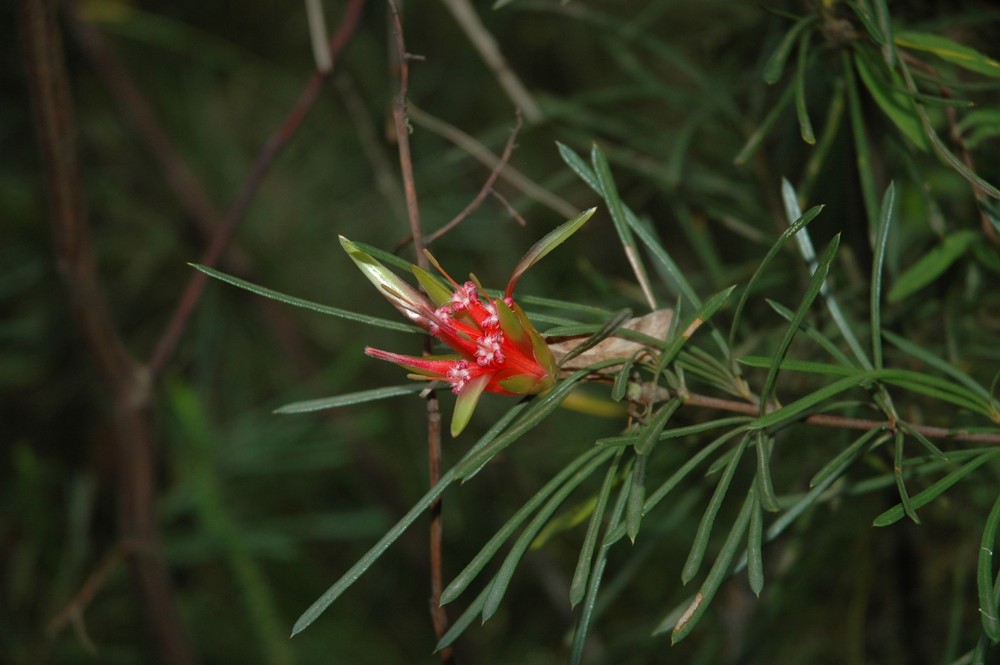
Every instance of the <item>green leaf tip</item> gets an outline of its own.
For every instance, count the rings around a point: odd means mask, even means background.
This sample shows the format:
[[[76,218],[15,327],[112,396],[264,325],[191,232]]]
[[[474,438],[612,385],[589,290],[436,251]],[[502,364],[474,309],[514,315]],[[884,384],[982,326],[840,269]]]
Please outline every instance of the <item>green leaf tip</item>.
[[[561,225],[549,233],[531,247],[513,270],[505,291],[507,297],[511,296],[517,283],[524,273],[559,245],[575,233],[596,212],[596,207],[592,207],[574,218]]]

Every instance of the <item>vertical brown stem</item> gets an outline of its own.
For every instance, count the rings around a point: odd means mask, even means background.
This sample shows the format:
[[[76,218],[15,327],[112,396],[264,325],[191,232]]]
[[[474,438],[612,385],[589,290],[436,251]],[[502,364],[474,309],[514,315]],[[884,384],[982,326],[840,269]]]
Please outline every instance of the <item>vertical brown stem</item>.
[[[57,265],[81,336],[113,401],[120,521],[123,542],[128,544],[130,570],[153,641],[153,647],[162,662],[172,665],[183,665],[196,662],[177,609],[167,569],[162,557],[154,510],[155,460],[150,422],[147,372],[133,361],[115,327],[96,270],[96,264],[90,240],[79,169],[72,101],[53,0],[20,0],[18,16],[37,131],[45,169]]]
[[[399,91],[393,107],[394,124],[411,233],[418,264],[423,268],[428,268],[428,260],[424,253],[425,241],[421,224],[409,140],[409,125],[407,117],[408,69],[409,56],[405,47],[402,25],[398,8],[393,0],[388,0],[391,13],[391,23],[399,65]],[[429,601],[432,621],[436,636],[440,639],[448,629],[449,621],[445,609],[441,606],[440,598],[443,587],[442,574],[442,504],[439,498],[430,507],[430,527],[429,534],[431,593]],[[440,407],[436,396],[432,391],[427,400],[429,483],[432,487],[439,482],[441,475],[441,440]],[[450,647],[440,650],[440,657],[443,663],[455,663],[454,651]],[[425,353],[430,353],[430,338],[425,338]]]

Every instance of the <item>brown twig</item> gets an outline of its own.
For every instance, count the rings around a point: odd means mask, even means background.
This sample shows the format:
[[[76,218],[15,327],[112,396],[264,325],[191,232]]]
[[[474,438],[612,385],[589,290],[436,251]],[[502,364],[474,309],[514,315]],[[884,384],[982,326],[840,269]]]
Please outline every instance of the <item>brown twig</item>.
[[[1000,434],[985,432],[971,432],[934,426],[912,424],[908,423],[908,427],[928,438],[980,443],[1000,444]],[[868,430],[879,428],[893,429],[893,424],[885,420],[849,418],[826,414],[812,414],[801,420],[806,424],[843,429]],[[743,402],[696,394],[687,394],[684,404],[755,416],[761,413],[758,406]]]
[[[398,94],[393,106],[393,116],[411,235],[418,265],[426,269],[429,263],[424,251],[425,243],[420,218],[409,140],[409,125],[407,115],[407,103],[410,55],[406,51],[400,14],[394,0],[388,0],[391,16],[391,26],[398,63]],[[430,587],[429,608],[435,633],[439,640],[447,631],[449,624],[447,613],[440,601],[443,586],[442,563],[442,503],[439,497],[429,508],[430,516],[429,543]],[[429,483],[432,487],[439,482],[441,475],[441,433],[439,404],[435,393],[431,391],[427,398]],[[439,652],[442,663],[455,663],[454,649],[447,647]],[[426,337],[424,341],[424,354],[431,353],[430,338]]]
[[[949,139],[957,149],[963,162],[972,172],[976,171],[974,162],[970,152],[958,128],[957,114],[955,108],[949,105],[945,109],[949,127]],[[994,247],[1000,248],[1000,239],[989,220],[984,211],[980,207],[980,222],[984,235]],[[936,78],[941,78],[936,68],[909,53],[902,52],[902,56],[906,62]],[[954,98],[952,90],[942,83],[938,88],[941,96],[950,99]],[[972,184],[972,189],[977,201],[984,198],[980,188]]]
[[[472,213],[480,207],[482,203],[491,192],[496,181],[509,160],[516,145],[517,138],[523,126],[523,115],[519,109],[516,113],[516,123],[505,146],[499,161],[492,171],[477,195],[463,210],[450,221],[440,228],[426,237],[424,245],[429,245],[449,232],[468,217]]]
[[[499,201],[501,205],[505,208],[518,225],[523,227],[527,226],[527,222],[513,206],[509,203],[505,197],[495,190],[491,189],[490,194]]]
[[[468,0],[443,0],[445,5],[453,15],[466,35],[497,79],[499,84],[517,108],[523,109],[529,123],[537,124],[543,121],[544,115],[538,104],[508,64],[495,39],[482,22],[473,4]]]
[[[79,43],[125,116],[130,119],[138,136],[147,146],[182,208],[194,221],[196,227],[207,243],[222,223],[222,217],[204,188],[194,176],[192,170],[167,135],[148,101],[122,64],[114,49],[92,23],[81,18],[77,1],[66,3],[66,13]],[[267,299],[258,299],[257,306],[287,355],[301,370],[314,369],[305,357],[302,341],[296,333],[293,320],[286,309]],[[238,245],[232,244],[227,249],[225,259],[230,271],[253,282],[253,261]]]
[[[47,632],[50,636],[54,636],[61,632],[66,626],[77,617],[81,616],[111,574],[121,561],[126,549],[123,541],[119,541],[107,552],[71,599],[50,621],[47,627]]]
[[[162,556],[154,510],[156,466],[150,422],[148,374],[132,359],[114,324],[96,269],[96,261],[90,240],[77,153],[75,122],[62,44],[53,0],[20,0],[18,14],[36,126],[45,169],[57,263],[75,320],[87,349],[112,399],[121,538],[138,545],[129,549],[129,567],[156,650],[163,663],[182,665],[195,662],[194,654],[180,620],[168,571]]]
[[[478,161],[491,169],[495,169],[500,159],[472,136],[458,128],[428,113],[411,103],[408,108],[409,119],[416,125],[444,138],[465,151]],[[574,217],[579,212],[578,208],[566,200],[534,182],[512,166],[508,165],[500,174],[501,178],[520,191],[527,197],[566,218]]]
[[[199,263],[213,267],[226,249],[238,225],[243,218],[261,182],[279,154],[288,144],[314,105],[333,69],[324,72],[314,72],[292,108],[276,131],[263,147],[258,156],[232,205],[215,231],[209,246],[199,259]],[[194,273],[183,292],[164,332],[157,343],[148,363],[150,376],[156,378],[176,348],[188,324],[207,281],[207,275],[199,271]],[[334,63],[355,32],[363,10],[365,0],[351,0],[345,11],[339,28],[331,38],[329,47],[331,60]]]

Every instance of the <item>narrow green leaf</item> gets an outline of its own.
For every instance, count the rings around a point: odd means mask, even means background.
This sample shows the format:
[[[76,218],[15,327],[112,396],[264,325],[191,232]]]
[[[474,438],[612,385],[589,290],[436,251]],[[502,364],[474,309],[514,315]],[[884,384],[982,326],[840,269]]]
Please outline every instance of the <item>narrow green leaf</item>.
[[[871,335],[873,364],[876,369],[882,369],[881,314],[881,300],[882,274],[888,235],[896,216],[895,193],[894,184],[890,182],[883,197],[874,250],[870,296]]]
[[[925,109],[922,104],[914,104],[925,134],[938,157],[984,194],[995,199],[1000,199],[1000,189],[983,179],[948,148],[938,135]],[[904,77],[907,89],[914,98],[918,93],[917,87],[906,61],[901,58],[899,65]],[[982,208],[987,207],[981,204]]]
[[[747,544],[747,564],[749,585],[754,594],[759,597],[764,585],[765,578],[762,553],[763,531],[763,508],[755,484],[751,489],[754,499],[750,517]]]
[[[442,593],[440,601],[442,605],[452,602],[468,587],[507,540],[528,518],[532,513],[575,473],[598,454],[596,446],[580,455],[562,469],[540,489],[498,530],[465,567],[447,586]]]
[[[725,469],[718,483],[697,529],[689,555],[682,570],[682,581],[685,585],[697,574],[703,560],[704,556],[716,517],[735,474],[736,469],[749,440],[749,435],[744,435]]]
[[[820,375],[837,376],[855,376],[863,371],[851,366],[837,365],[813,361],[805,361],[785,358],[780,365],[782,371],[796,371]],[[762,356],[745,356],[738,359],[740,364],[752,367],[763,368],[771,368],[774,364],[773,358]]]
[[[817,16],[813,14],[799,20],[792,26],[779,43],[775,50],[768,59],[764,66],[763,79],[767,84],[774,84],[781,78],[789,56],[793,47],[801,34],[817,20]],[[803,35],[803,39],[808,39],[808,35]]]
[[[590,573],[588,586],[579,615],[579,619],[574,632],[569,661],[569,665],[580,665],[583,655],[584,646],[589,629],[595,613],[597,595],[603,576],[607,561],[607,555],[611,545],[606,535]],[[630,494],[631,475],[628,475],[620,491],[609,520],[608,529],[612,530],[619,526],[627,498]]]
[[[818,344],[823,350],[841,365],[848,368],[857,368],[857,363],[853,361],[845,354],[840,349],[832,340],[810,324],[803,322],[800,327],[803,332],[812,340]],[[794,315],[792,311],[786,307],[770,299],[766,299],[767,304],[786,320],[790,321]]]
[[[632,310],[625,308],[616,312],[592,335],[588,339],[584,340],[578,345],[574,347],[561,358],[559,364],[562,365],[585,352],[616,333],[621,327],[625,323],[632,318]]]
[[[810,489],[833,480],[853,462],[868,451],[867,444],[878,434],[883,431],[879,427],[868,431],[860,436],[828,462],[812,477],[809,483]]]
[[[940,244],[919,259],[899,276],[888,293],[888,300],[893,303],[899,302],[920,290],[933,282],[961,257],[981,236],[976,232],[969,230],[963,230],[947,235]]]
[[[692,317],[684,322],[680,334],[676,334],[659,356],[655,373],[658,377],[667,365],[675,359],[678,354],[697,330],[706,323],[720,310],[736,287],[734,285],[708,298],[698,309]],[[675,321],[678,315],[675,310]]]
[[[633,464],[631,487],[626,506],[626,532],[633,545],[638,534],[642,520],[645,495],[645,483],[648,458],[646,454],[638,453]]]
[[[486,597],[489,590],[488,584],[479,594],[476,598],[457,619],[453,620],[449,628],[436,645],[434,651],[436,653],[450,646],[473,622],[477,616],[479,616],[485,603]]]
[[[873,162],[868,134],[865,123],[865,117],[861,105],[859,89],[850,57],[846,49],[842,53],[842,60],[854,146],[855,158],[870,234],[873,238],[877,218],[878,208]]]
[[[758,430],[756,440],[756,453],[757,469],[756,482],[758,501],[768,512],[775,512],[779,510],[779,504],[773,488],[770,466],[771,455],[773,448],[773,437],[769,436],[762,430]]]
[[[905,481],[903,475],[905,434],[900,430],[897,430],[894,434],[894,457],[893,474],[894,476],[904,512],[915,524],[921,524],[920,520],[916,513],[905,485]]]
[[[814,150],[810,151],[809,159],[802,171],[802,177],[797,188],[800,198],[804,201],[810,200],[813,188],[823,172],[823,167],[837,139],[844,115],[845,103],[845,87],[843,79],[835,78],[833,85],[833,94],[830,96],[823,130]]]
[[[416,382],[402,385],[385,387],[355,392],[331,397],[308,400],[291,403],[275,409],[273,413],[280,414],[289,414],[302,413],[335,408],[421,392],[428,388],[429,384],[425,382]]]
[[[995,448],[989,450],[947,475],[916,495],[911,500],[911,504],[914,510],[923,507],[935,499],[972,472],[987,462],[993,459],[1000,453],[1000,449]],[[873,520],[873,525],[879,527],[888,526],[902,519],[906,514],[901,502],[879,515]]]
[[[873,41],[881,47],[888,41],[879,26],[879,23],[872,13],[866,2],[862,2],[847,0],[845,4],[852,9],[861,21],[863,26]]]
[[[571,607],[575,607],[584,598],[591,569],[593,556],[607,504],[617,474],[619,462],[624,449],[620,449],[612,463],[610,464],[596,502],[580,552],[570,587],[570,599]]]
[[[496,455],[536,426],[556,409],[578,382],[589,373],[586,369],[577,372],[557,384],[555,388],[548,393],[533,399],[521,419],[509,430],[475,452],[466,456],[455,468],[458,477],[466,480],[472,477]]]
[[[740,321],[743,310],[749,297],[757,283],[768,267],[790,238],[794,236],[821,213],[825,206],[819,205],[811,208],[805,213],[793,221],[770,248],[755,270],[739,299],[734,312],[729,337],[729,347],[735,346],[735,339],[737,327]]]
[[[420,328],[395,321],[373,317],[313,302],[278,292],[249,282],[206,266],[192,263],[192,267],[210,276],[232,285],[265,297],[294,306],[377,327],[408,333],[423,333]]]
[[[968,388],[984,400],[989,400],[989,391],[970,376],[946,360],[939,357],[909,340],[889,331],[882,331],[882,336],[899,349],[949,376]]]
[[[745,430],[742,426],[723,434],[701,449],[689,459],[676,471],[655,491],[647,496],[642,513],[647,514],[689,475],[696,468],[706,459],[727,442],[738,435],[745,434]],[[610,529],[604,541],[609,544],[613,543],[625,536],[625,525],[623,524],[614,529]]]
[[[482,618],[484,622],[494,615],[521,560],[537,534],[570,493],[602,464],[617,452],[612,449],[604,449],[572,476],[547,500],[545,504],[527,525],[512,546],[510,551],[490,584],[482,611]]]
[[[997,600],[997,587],[994,581],[993,564],[994,550],[996,546],[998,527],[1000,527],[1000,496],[999,494],[986,521],[979,553],[977,571],[977,584],[980,606],[980,612],[984,633],[994,642],[1000,641],[1000,611]]]
[[[872,0],[877,21],[881,32],[884,37],[884,41],[880,44],[883,55],[883,59],[887,67],[891,70],[895,67],[896,55],[891,20],[886,0]]]
[[[705,422],[700,424],[676,428],[663,432],[659,437],[659,441],[686,437],[725,427],[744,424],[753,419],[743,416],[734,416]],[[638,438],[638,434],[633,434],[629,436],[603,438],[594,443],[599,446],[634,446]]]
[[[808,113],[807,105],[806,76],[808,64],[808,50],[810,38],[809,34],[803,34],[799,41],[799,47],[798,60],[794,85],[795,89],[795,106],[800,129],[800,134],[804,142],[810,145],[814,145],[816,141],[815,136]]]
[[[733,160],[734,166],[742,166],[757,152],[764,140],[778,122],[788,105],[792,102],[795,86],[789,84],[782,95],[746,141]]]
[[[993,414],[989,402],[965,387],[935,376],[910,370],[887,369],[862,371],[840,366],[806,361],[786,360],[781,363],[781,370],[810,372],[817,374],[842,375],[855,381],[854,385],[860,385],[873,381],[881,381],[911,391],[929,395],[989,417]],[[737,360],[742,364],[759,367],[773,367],[773,359],[755,356],[748,356]],[[770,413],[772,415],[793,406],[794,402]],[[846,390],[838,383],[830,385],[837,385],[840,391]],[[811,399],[810,395],[801,399]],[[755,423],[762,419],[758,418]]]
[[[646,248],[661,264],[670,279],[666,284],[672,291],[681,293],[696,307],[701,305],[701,301],[681,270],[666,251],[660,241],[640,221],[631,209],[623,205],[623,212],[626,222],[633,232],[642,242]],[[557,144],[562,158],[573,171],[600,196],[605,197],[598,177],[586,162],[571,149],[562,144]],[[726,351],[723,340],[717,337],[717,341],[724,352]]]
[[[291,636],[298,634],[312,623],[384,553],[392,543],[400,537],[411,524],[424,515],[427,510],[457,478],[457,465],[442,475],[438,482],[360,559],[336,582],[315,601],[299,618],[294,625]],[[524,404],[519,404],[511,409],[491,427],[469,451],[464,459],[468,458],[489,444],[524,410]]]
[[[836,255],[839,245],[840,235],[836,234],[833,238],[824,252],[807,286],[804,296],[775,352],[774,360],[763,387],[760,398],[760,405],[762,415],[770,400],[775,386],[780,364],[788,350],[794,337],[813,302],[824,286],[830,265]]]
[[[732,528],[704,582],[692,603],[673,627],[670,643],[675,644],[689,635],[705,612],[726,577],[731,563],[745,536],[753,507],[755,503],[755,496],[753,492],[749,492]],[[654,635],[670,628],[662,624],[654,630]]]
[[[854,63],[862,81],[876,103],[897,128],[921,150],[927,152],[930,146],[919,119],[914,101],[911,97],[899,91],[905,87],[902,79],[893,71],[877,74],[863,55],[855,53]]]
[[[633,354],[623,365],[621,369],[616,375],[611,394],[612,399],[616,402],[620,402],[625,396],[629,383],[631,379],[632,369],[636,360],[640,354],[645,353],[644,349],[640,349]]]
[[[590,208],[574,218],[561,225],[549,233],[536,243],[529,250],[514,268],[505,291],[506,296],[511,296],[517,283],[526,271],[579,230],[585,222],[589,220],[597,208]]]
[[[620,197],[606,156],[600,148],[594,143],[591,150],[592,164],[600,189],[600,193],[608,206],[614,226],[624,250],[628,261],[645,296],[652,310],[657,310],[657,304],[653,295],[647,272],[640,256],[629,226],[626,220],[626,209]]]
[[[556,142],[557,148],[561,157],[574,173],[579,177],[594,191],[600,195],[602,194],[601,186],[595,173],[583,158],[570,148],[564,144]]]
[[[643,456],[648,455],[659,438],[665,426],[673,414],[679,409],[682,404],[682,400],[674,398],[670,400],[663,406],[659,409],[652,419],[646,426],[642,428],[636,440],[635,449],[637,454]]]
[[[841,334],[862,366],[866,369],[873,368],[854,332],[854,327],[847,319],[829,287],[824,284],[821,289],[827,309]],[[820,268],[808,230],[804,229],[794,237],[801,253],[813,273]],[[788,179],[782,179],[782,198],[786,211],[786,215],[790,221],[800,216],[801,212],[794,189]]]
[[[1000,62],[983,54],[976,50],[947,38],[923,32],[909,31],[899,32],[895,37],[895,43],[901,47],[933,53],[940,58],[971,71],[993,77],[1000,77]]]
[[[813,392],[793,402],[757,418],[748,424],[749,429],[762,429],[793,420],[806,411],[826,400],[845,391],[855,387],[868,380],[865,373],[846,377]]]
[[[949,457],[943,453],[940,449],[917,429],[906,422],[901,420],[897,420],[897,424],[903,433],[914,438],[925,447],[931,455],[945,461],[949,461]]]

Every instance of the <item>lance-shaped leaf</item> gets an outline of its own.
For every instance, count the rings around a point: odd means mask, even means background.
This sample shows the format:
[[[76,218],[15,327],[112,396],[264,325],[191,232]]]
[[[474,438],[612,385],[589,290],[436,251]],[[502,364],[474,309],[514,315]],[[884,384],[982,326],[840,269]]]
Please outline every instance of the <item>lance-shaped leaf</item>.
[[[507,297],[511,296],[516,285],[525,272],[572,235],[594,214],[597,208],[590,208],[575,218],[563,224],[552,231],[535,244],[522,258],[513,271],[505,291]]]

